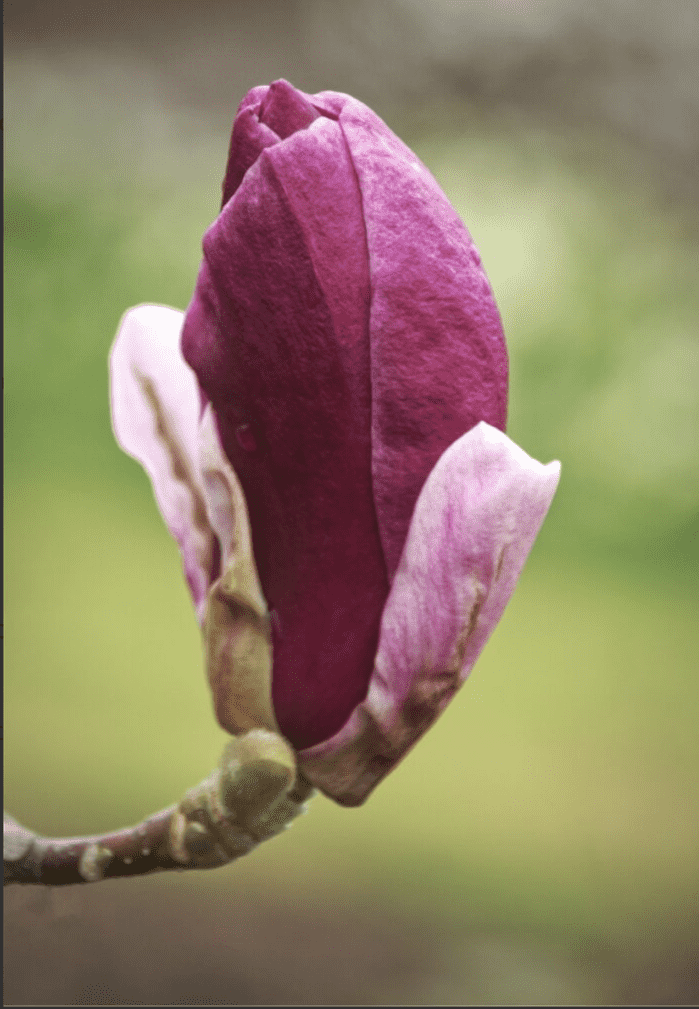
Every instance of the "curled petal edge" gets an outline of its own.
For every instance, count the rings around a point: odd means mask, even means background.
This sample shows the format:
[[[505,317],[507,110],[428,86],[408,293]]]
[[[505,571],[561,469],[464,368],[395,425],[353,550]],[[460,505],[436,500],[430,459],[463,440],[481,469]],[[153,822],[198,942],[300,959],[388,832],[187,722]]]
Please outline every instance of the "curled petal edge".
[[[278,733],[271,697],[272,655],[269,616],[253,556],[249,518],[242,488],[223,451],[210,404],[202,410],[197,379],[179,351],[184,313],[162,306],[140,305],[124,313],[110,353],[110,381],[113,431],[121,448],[143,466],[151,480],[156,502],[169,530],[177,540],[204,639],[205,664],[219,724],[234,735],[261,728]]]
[[[438,460],[423,487],[415,507],[402,555],[383,614],[376,660],[366,699],[359,704],[344,727],[330,739],[299,752],[299,764],[309,781],[342,805],[359,805],[402,758],[440,714],[469,673],[505,609],[555,493],[560,475],[560,462],[544,465],[533,459],[501,432],[482,421],[450,446]]]
[[[141,464],[149,476],[160,512],[180,548],[185,572],[200,623],[203,619],[216,547],[207,512],[205,492],[198,469],[198,429],[200,402],[196,377],[181,355],[179,343],[184,314],[165,306],[141,305],[127,311],[122,318],[109,357],[112,424],[116,439],[122,449]]]

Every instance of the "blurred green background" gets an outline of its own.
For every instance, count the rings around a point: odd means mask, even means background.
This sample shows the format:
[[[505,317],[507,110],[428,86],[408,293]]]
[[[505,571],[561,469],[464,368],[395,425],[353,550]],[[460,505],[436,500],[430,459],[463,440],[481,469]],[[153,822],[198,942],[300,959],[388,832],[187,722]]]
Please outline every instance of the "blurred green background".
[[[675,162],[600,115],[585,121],[541,101],[532,108],[488,91],[422,84],[418,109],[401,75],[379,83],[348,57],[340,4],[325,4],[328,39],[317,33],[318,4],[294,4],[285,31],[244,4],[178,6],[171,22],[151,4],[151,19],[112,24],[102,5],[79,5],[81,31],[38,30],[49,21],[10,12],[6,70],[8,121],[5,172],[5,468],[6,702],[5,805],[19,820],[48,835],[115,829],[175,800],[215,764],[225,738],[213,720],[195,623],[175,546],[161,523],[145,475],[117,447],[110,430],[106,360],[123,310],[144,300],[186,308],[195,280],[202,234],[217,212],[231,118],[247,87],[284,75],[306,90],[345,89],[372,103],[435,174],[476,239],[499,302],[511,353],[510,436],[538,459],[563,461],[562,483],[515,595],[466,686],[431,732],[360,810],[340,809],[320,796],[290,832],[225,870],[119,881],[58,892],[12,887],[6,896],[6,1002],[13,1004],[577,1004],[691,1003],[698,998],[697,786],[699,442],[698,227]],[[209,51],[233,67],[225,88],[218,92],[200,55]],[[389,33],[404,39],[408,4],[383,4]],[[555,31],[548,40],[553,54],[564,52]],[[307,31],[311,56],[293,41]],[[220,24],[237,29],[221,43]]]

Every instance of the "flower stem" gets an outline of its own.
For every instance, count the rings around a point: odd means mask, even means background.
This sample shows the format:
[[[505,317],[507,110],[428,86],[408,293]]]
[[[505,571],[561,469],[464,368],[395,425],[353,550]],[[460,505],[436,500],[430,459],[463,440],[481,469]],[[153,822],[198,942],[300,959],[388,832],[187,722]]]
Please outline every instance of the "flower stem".
[[[188,791],[180,802],[151,815],[134,826],[89,837],[45,838],[18,823],[11,815],[4,813],[4,883],[30,883],[59,886],[175,869],[208,868],[220,867],[250,851],[260,842],[284,830],[296,816],[303,812],[314,789],[297,771],[294,751],[280,735],[259,728],[231,740],[224,750],[219,766],[201,783]]]

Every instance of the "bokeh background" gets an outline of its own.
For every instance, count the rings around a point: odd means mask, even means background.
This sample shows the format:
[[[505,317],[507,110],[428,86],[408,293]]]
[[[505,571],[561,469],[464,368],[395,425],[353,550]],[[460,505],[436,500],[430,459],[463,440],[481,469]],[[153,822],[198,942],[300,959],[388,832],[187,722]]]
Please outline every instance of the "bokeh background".
[[[561,487],[511,604],[466,686],[435,727],[363,808],[347,811],[320,797],[288,833],[226,869],[50,890],[13,886],[6,895],[5,1004],[692,1004],[699,999],[697,786],[699,442],[698,251],[699,7],[691,0],[493,0],[489,2],[289,0],[254,3],[6,2],[5,349],[6,806],[19,820],[48,835],[122,827],[175,800],[214,766],[225,738],[212,717],[196,628],[174,544],[160,522],[145,475],[117,448],[110,431],[106,360],[123,310],[145,300],[186,308],[195,281],[202,233],[217,212],[230,123],[247,88],[284,76],[305,90],[347,90],[374,107],[432,169],[476,239],[500,305],[511,352],[511,437],[537,458],[563,461]]]

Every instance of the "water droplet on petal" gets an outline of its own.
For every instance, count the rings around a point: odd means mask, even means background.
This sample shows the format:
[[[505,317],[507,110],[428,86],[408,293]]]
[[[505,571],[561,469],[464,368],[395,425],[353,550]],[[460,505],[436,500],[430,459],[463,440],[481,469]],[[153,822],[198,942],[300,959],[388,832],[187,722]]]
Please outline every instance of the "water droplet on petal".
[[[250,424],[242,424],[236,428],[235,435],[239,445],[244,451],[251,452],[255,451],[257,448],[257,444]]]

